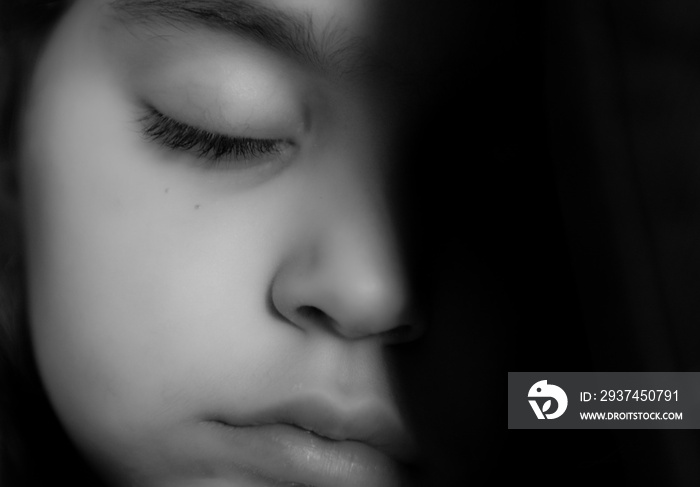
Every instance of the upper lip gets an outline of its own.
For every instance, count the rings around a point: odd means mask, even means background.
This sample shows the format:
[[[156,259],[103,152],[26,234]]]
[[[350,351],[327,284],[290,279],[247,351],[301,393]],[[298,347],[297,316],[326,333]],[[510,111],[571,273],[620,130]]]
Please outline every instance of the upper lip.
[[[276,403],[274,406],[256,411],[253,421],[245,421],[246,425],[253,426],[280,423],[294,426],[324,438],[335,441],[355,441],[364,443],[403,463],[412,463],[418,453],[414,440],[406,428],[397,411],[392,407],[382,403],[368,401],[355,406],[346,406],[342,402],[323,397],[299,397]],[[240,421],[223,421],[230,425],[241,425]]]

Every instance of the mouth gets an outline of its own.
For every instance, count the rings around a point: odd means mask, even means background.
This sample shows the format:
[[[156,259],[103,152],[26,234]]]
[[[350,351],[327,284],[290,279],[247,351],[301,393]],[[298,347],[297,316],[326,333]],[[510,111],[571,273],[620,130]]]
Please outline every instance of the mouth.
[[[247,423],[218,418],[205,422],[235,457],[235,462],[254,474],[269,481],[271,485],[327,487],[396,487],[409,485],[410,465],[415,459],[415,448],[411,439],[395,418],[383,411],[370,408],[341,413],[338,409],[317,401],[301,401],[279,406],[256,415],[255,421]]]

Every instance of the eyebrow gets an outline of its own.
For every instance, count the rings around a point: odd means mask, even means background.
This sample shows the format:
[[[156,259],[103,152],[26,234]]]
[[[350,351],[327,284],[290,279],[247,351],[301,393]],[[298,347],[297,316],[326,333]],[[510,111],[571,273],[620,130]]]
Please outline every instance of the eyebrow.
[[[367,55],[367,49],[359,38],[350,36],[339,26],[330,24],[320,32],[316,32],[310,12],[294,15],[282,10],[261,5],[250,0],[112,0],[109,4],[120,19],[138,23],[196,25],[214,30],[232,33],[266,47],[327,74],[345,75],[357,69],[363,56]]]

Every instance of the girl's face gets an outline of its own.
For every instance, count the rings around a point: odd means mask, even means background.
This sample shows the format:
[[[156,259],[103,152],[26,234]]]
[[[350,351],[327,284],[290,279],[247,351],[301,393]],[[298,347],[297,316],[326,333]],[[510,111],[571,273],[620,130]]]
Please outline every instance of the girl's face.
[[[420,331],[399,246],[390,196],[396,143],[409,91],[396,77],[407,65],[400,42],[379,42],[377,1],[311,0],[228,1],[218,0],[84,0],[75,2],[52,35],[37,67],[24,121],[22,176],[28,249],[31,329],[38,365],[52,403],[71,437],[105,476],[122,485],[210,487],[236,485],[399,486],[403,463],[414,460],[415,447],[393,397],[383,353],[387,344],[412,340]]]

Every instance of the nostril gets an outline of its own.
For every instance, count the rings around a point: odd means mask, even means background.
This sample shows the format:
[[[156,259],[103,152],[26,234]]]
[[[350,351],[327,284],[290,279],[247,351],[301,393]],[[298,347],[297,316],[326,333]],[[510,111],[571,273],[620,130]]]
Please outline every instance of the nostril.
[[[347,338],[359,338],[374,334],[351,327],[344,327],[332,317],[318,307],[307,305],[303,305],[296,308],[296,313],[301,322],[311,324],[331,330]],[[422,327],[414,324],[403,324],[377,334],[383,339],[386,344],[399,344],[408,342],[418,339],[422,334]]]
[[[335,329],[335,320],[326,313],[320,309],[314,306],[304,305],[297,308],[297,314],[306,321],[314,323],[323,326],[327,326]]]

